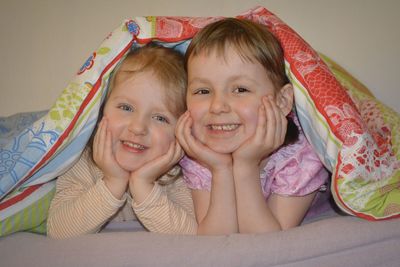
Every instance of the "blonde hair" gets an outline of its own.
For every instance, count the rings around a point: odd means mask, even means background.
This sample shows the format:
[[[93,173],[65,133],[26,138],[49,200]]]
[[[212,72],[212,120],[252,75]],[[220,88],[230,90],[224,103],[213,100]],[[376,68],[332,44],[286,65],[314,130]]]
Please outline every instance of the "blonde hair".
[[[243,59],[252,62],[259,62],[265,69],[274,86],[278,89],[289,82],[285,72],[285,67],[283,50],[279,42],[276,38],[266,27],[248,20],[232,18],[226,18],[210,24],[203,28],[192,40],[186,52],[185,59],[185,64],[187,69],[188,60],[193,57],[201,53],[209,53],[214,50],[219,55],[224,56],[228,47],[233,47]]]
[[[154,43],[150,43],[146,45],[130,51],[126,56],[115,68],[110,78],[107,94],[100,108],[96,126],[88,142],[87,147],[90,151],[91,156],[93,163],[93,140],[97,130],[97,126],[103,116],[104,107],[115,85],[118,81],[120,71],[122,66],[128,64],[134,71],[129,71],[132,76],[139,72],[151,71],[160,82],[165,85],[166,90],[165,94],[167,107],[172,114],[177,118],[186,111],[186,97],[187,77],[184,65],[184,59],[183,55],[173,49],[164,47]],[[171,183],[178,178],[181,173],[180,169],[176,166],[164,176],[168,178],[159,180],[159,184],[167,184]]]
[[[136,72],[152,71],[159,80],[169,91],[165,92],[167,107],[177,118],[186,111],[186,95],[187,77],[184,65],[184,57],[178,52],[172,49],[161,46],[154,43],[150,43],[145,46],[136,49],[128,53],[124,60],[116,67],[111,78],[110,83],[105,102],[113,89],[118,78],[120,70],[122,65],[128,65],[135,70],[131,72],[133,76]]]

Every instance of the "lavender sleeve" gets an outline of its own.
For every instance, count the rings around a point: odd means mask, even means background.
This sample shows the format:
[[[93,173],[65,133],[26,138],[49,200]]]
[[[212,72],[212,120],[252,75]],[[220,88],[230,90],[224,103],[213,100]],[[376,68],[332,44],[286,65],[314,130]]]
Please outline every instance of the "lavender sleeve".
[[[183,175],[183,179],[185,182],[188,188],[193,189],[211,191],[211,178],[212,176],[210,171],[195,161],[191,159],[186,156],[184,156],[179,163],[182,168]]]
[[[261,175],[264,196],[268,197],[271,192],[282,195],[293,196],[303,196],[319,190],[327,181],[329,177],[329,173],[324,167],[318,156],[314,151],[306,139],[304,135],[301,134],[297,143],[282,148],[271,156],[264,170],[264,175]]]

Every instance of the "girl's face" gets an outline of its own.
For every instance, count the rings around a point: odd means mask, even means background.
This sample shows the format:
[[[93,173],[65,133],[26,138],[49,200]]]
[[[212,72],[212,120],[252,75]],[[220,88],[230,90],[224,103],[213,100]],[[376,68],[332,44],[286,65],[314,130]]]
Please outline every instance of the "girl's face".
[[[258,110],[261,103],[262,96],[270,95],[275,96],[275,88],[262,65],[256,61],[252,62],[242,59],[233,47],[228,47],[225,53],[225,57],[212,51],[208,54],[202,53],[188,59],[188,80],[187,105],[193,121],[192,133],[198,140],[213,150],[220,153],[231,153],[237,149],[241,144],[255,133],[258,115]]]
[[[134,171],[146,163],[166,153],[171,143],[175,142],[175,137],[174,132],[177,119],[167,108],[165,95],[167,89],[151,71],[138,72],[133,75],[123,71],[125,66],[122,66],[115,81],[115,84],[109,96],[104,109],[104,116],[108,118],[108,128],[112,135],[112,149],[116,159],[122,168],[128,171]]]

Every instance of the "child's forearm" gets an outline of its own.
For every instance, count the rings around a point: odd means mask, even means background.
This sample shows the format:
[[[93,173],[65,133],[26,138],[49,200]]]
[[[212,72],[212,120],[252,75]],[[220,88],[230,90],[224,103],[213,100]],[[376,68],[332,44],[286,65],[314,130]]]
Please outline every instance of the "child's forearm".
[[[66,189],[56,193],[56,195],[52,201],[47,222],[47,235],[53,238],[67,238],[80,235],[97,232],[105,222],[109,220],[111,216],[115,214],[125,201],[116,199],[112,196],[101,179],[95,185],[88,189],[72,191]]]
[[[252,167],[248,165],[244,166],[238,164],[234,165],[234,176],[236,196],[237,215],[238,217],[239,232],[244,233],[261,233],[277,231],[281,231],[281,226],[269,208],[263,195],[260,183],[260,173],[258,165]]]
[[[135,202],[136,196],[134,198],[132,205],[134,212],[143,225],[151,232],[175,234],[195,234],[197,230],[197,222],[194,213],[192,200],[189,192],[187,188],[179,188],[176,190],[169,196],[165,186],[161,186],[155,183],[151,191],[142,202]],[[182,186],[185,187],[185,186],[182,182]],[[172,197],[175,201],[171,200]]]
[[[232,170],[225,170],[221,171],[214,171],[212,174],[212,185],[210,195],[208,208],[204,217],[199,219],[199,213],[197,219],[199,223],[198,230],[198,235],[208,235],[229,234],[238,232],[238,227],[236,209],[236,203],[234,183],[232,174]]]
[[[135,203],[140,204],[146,200],[149,196],[153,190],[155,184],[154,182],[150,182],[146,180],[141,180],[138,178],[136,179],[132,179],[129,183],[129,189],[133,199]]]

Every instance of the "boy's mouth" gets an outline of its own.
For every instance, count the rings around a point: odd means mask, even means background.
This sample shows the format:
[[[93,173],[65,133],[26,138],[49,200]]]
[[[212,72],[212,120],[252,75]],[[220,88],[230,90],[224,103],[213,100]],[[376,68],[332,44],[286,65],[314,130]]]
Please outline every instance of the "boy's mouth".
[[[207,126],[210,130],[219,131],[233,131],[237,129],[240,125],[241,124],[210,124]]]

